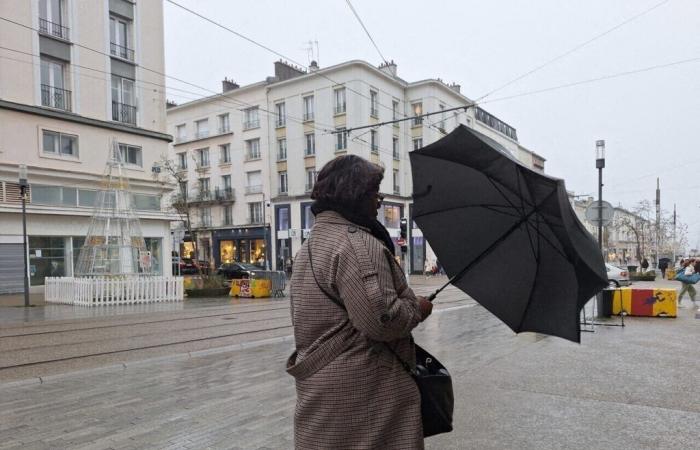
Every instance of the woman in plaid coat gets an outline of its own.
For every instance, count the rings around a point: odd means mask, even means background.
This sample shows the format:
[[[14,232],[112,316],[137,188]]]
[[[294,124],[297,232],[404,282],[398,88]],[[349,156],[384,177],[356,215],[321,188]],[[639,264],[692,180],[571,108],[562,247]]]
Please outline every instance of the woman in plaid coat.
[[[357,156],[340,156],[328,163],[319,174],[312,195],[315,202],[312,207],[316,220],[310,236],[296,255],[291,283],[291,307],[296,349],[287,362],[287,372],[295,377],[297,394],[294,429],[296,448],[304,449],[423,449],[423,435],[420,410],[420,395],[416,385],[396,356],[415,367],[415,352],[410,331],[430,314],[433,305],[423,297],[416,297],[407,284],[401,268],[393,259],[393,243],[387,231],[376,219],[381,200],[379,188],[384,169]]]

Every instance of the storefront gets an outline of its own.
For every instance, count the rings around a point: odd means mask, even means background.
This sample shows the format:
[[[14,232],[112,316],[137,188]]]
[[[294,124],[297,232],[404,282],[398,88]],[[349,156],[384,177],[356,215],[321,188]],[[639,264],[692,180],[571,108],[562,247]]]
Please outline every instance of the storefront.
[[[291,228],[291,206],[287,204],[275,206],[275,227],[276,259],[274,268],[281,271],[290,272],[293,257],[292,250],[292,240],[288,230]]]
[[[240,262],[254,264],[264,269],[269,256],[268,252],[269,242],[269,227],[252,227],[250,228],[239,228],[219,230],[213,230],[212,234],[213,244],[213,252],[215,267],[223,263]]]

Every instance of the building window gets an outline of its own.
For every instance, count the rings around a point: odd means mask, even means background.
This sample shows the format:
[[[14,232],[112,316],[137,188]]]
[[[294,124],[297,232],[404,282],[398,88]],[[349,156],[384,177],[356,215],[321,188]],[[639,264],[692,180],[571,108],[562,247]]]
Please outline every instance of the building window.
[[[112,95],[112,120],[130,124],[136,126],[136,107],[134,85],[134,81],[123,77],[112,75],[112,83],[111,87]]]
[[[276,120],[276,127],[279,128],[286,126],[286,106],[284,102],[280,102],[275,104]]]
[[[395,136],[392,139],[392,149],[393,157],[396,161],[400,159],[399,138]]]
[[[110,19],[110,51],[111,55],[130,61],[134,61],[134,52],[131,43],[131,21],[119,17],[111,16]]]
[[[377,118],[379,117],[378,108],[378,93],[375,91],[371,90],[370,93],[370,115],[373,117]]]
[[[199,181],[199,193],[200,199],[202,199],[207,196],[210,190],[210,179],[208,178],[200,178]]]
[[[346,88],[339,88],[334,90],[334,114],[341,114],[346,112]]]
[[[287,194],[288,190],[288,182],[287,173],[286,171],[282,171],[278,173],[279,191],[278,189],[279,194]]]
[[[208,137],[209,135],[208,119],[203,119],[201,120],[195,121],[195,139],[200,139]]]
[[[386,228],[393,229],[397,229],[400,227],[401,211],[401,207],[393,205],[382,205],[380,213],[378,219]]]
[[[223,221],[222,225],[228,226],[233,225],[233,210],[232,205],[227,205],[223,207]]]
[[[246,187],[246,193],[251,194],[262,193],[262,175],[261,171],[252,171],[246,173],[247,184]]]
[[[186,140],[187,138],[186,126],[185,124],[181,124],[181,125],[176,126],[176,138],[177,142],[182,142]]]
[[[413,126],[417,126],[422,125],[423,121],[423,116],[422,118],[423,111],[421,102],[417,102],[412,104],[413,116],[412,124]]]
[[[423,147],[423,142],[422,138],[416,138],[414,139],[413,140],[413,150],[417,150]]]
[[[30,276],[30,283],[32,286],[43,285],[45,277],[61,277],[66,275],[66,262],[71,260],[67,258],[66,243],[67,238],[62,237],[44,236],[28,236],[29,255],[33,269]]]
[[[261,159],[260,146],[260,139],[252,139],[250,140],[246,140],[246,161]]]
[[[41,55],[40,69],[41,81],[41,105],[67,111],[71,111],[71,91],[65,89],[66,85],[65,74],[65,63]]]
[[[309,121],[314,120],[314,96],[312,95],[303,97],[303,121]]]
[[[259,109],[256,105],[256,107],[249,108],[244,110],[244,116],[243,129],[246,130],[260,127],[259,116]]]
[[[230,144],[223,144],[219,146],[220,152],[220,163],[225,164],[231,163],[231,161]]]
[[[392,120],[397,120],[399,119],[398,114],[399,116],[399,110],[398,112],[399,106],[399,102],[394,100],[393,102],[392,100]],[[398,126],[398,123],[395,123],[395,126]]]
[[[62,156],[78,157],[78,136],[67,134],[46,130],[42,130],[42,139],[43,143],[42,146],[43,153]]]
[[[211,227],[211,208],[207,207],[202,207],[200,210],[200,227]],[[209,247],[207,246],[202,246],[205,247]]]
[[[222,134],[230,132],[230,122],[229,115],[230,114],[226,113],[218,116],[218,120],[219,124],[218,133]]]
[[[305,134],[305,148],[304,155],[307,156],[311,156],[315,155],[315,134],[313,133],[307,133],[309,134]]]
[[[446,115],[444,109],[445,111],[445,105],[441,104],[440,103],[439,108],[441,113],[440,116],[440,122],[438,123],[438,127],[441,131],[445,132],[445,125]]]
[[[160,197],[155,195],[139,194],[132,194],[132,201],[134,208],[138,210],[142,210],[159,211],[161,208],[160,201]]]
[[[336,134],[336,151],[340,151],[348,149],[347,148],[347,132],[346,132],[344,127],[340,128],[336,128],[337,133]]]
[[[371,130],[370,132],[370,136],[371,152],[374,154],[378,154],[379,150],[378,134],[377,130]]]
[[[310,192],[312,191],[316,181],[316,172],[315,168],[307,168],[306,171],[306,181],[305,190],[306,192]]]
[[[39,0],[39,28],[40,32],[46,34],[63,39],[69,40],[69,31],[64,22],[64,0]]]
[[[137,146],[119,143],[120,158],[122,162],[128,165],[132,165],[142,167],[142,148]]]
[[[32,184],[31,188],[31,203],[38,204],[61,206],[78,206],[78,190],[73,187],[52,186]]]
[[[222,178],[222,188],[225,192],[229,192],[230,191],[232,186],[231,183],[231,175],[224,175],[220,178]]]
[[[187,200],[188,192],[188,185],[187,181],[180,181],[179,184],[180,196],[181,194],[182,199]]]
[[[187,152],[177,153],[178,170],[183,171],[187,169]]]
[[[209,167],[210,163],[209,162],[209,149],[207,148],[203,148],[205,149],[200,149],[196,150],[198,168],[204,168]]]
[[[256,202],[252,203],[248,203],[249,214],[249,218],[248,222],[251,224],[259,224],[263,223],[263,207],[262,202]]]
[[[280,138],[277,142],[277,146],[278,150],[277,155],[277,160],[280,161],[285,161],[287,158],[287,142],[286,138]]]
[[[277,231],[288,231],[290,227],[290,208],[287,206],[283,207],[279,207],[277,210]]]
[[[400,193],[400,185],[399,170],[395,169],[393,171],[393,190],[394,194],[399,195]]]

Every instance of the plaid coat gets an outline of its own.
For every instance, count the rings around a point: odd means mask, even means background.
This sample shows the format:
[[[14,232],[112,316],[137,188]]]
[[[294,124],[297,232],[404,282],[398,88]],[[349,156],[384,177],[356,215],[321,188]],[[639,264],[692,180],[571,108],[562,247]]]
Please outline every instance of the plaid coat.
[[[287,362],[287,372],[295,377],[297,396],[294,429],[296,447],[300,449],[423,449],[423,441],[419,392],[412,378],[386,346],[390,346],[408,364],[415,366],[414,349],[410,332],[419,323],[420,315],[415,295],[408,286],[401,269],[385,246],[366,230],[348,221],[335,212],[329,211],[318,214],[311,236],[296,255],[291,283],[291,307],[296,349]],[[326,296],[316,283],[309,259],[309,244],[311,248],[313,268],[319,283],[345,305],[343,309]]]

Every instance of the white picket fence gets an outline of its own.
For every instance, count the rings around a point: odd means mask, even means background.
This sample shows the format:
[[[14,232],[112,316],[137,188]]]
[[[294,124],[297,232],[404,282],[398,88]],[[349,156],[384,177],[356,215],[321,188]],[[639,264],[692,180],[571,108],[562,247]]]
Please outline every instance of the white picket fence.
[[[117,305],[182,301],[184,297],[183,277],[169,277],[146,276],[142,277],[111,278],[107,277],[84,277],[79,278],[67,277],[45,277],[45,302],[50,303],[55,303],[85,306]]]

